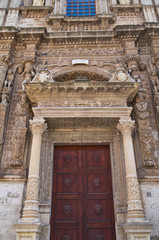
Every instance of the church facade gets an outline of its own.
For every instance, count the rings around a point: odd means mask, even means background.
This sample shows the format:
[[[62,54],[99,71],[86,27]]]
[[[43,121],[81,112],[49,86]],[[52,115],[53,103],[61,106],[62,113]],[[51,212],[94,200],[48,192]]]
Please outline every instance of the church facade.
[[[8,240],[159,240],[159,109],[159,0],[27,0],[0,0],[0,190],[0,240]]]

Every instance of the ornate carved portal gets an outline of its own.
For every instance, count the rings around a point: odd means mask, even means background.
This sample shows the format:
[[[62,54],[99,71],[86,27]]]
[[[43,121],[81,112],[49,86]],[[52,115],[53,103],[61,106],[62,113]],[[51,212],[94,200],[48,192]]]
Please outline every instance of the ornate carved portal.
[[[35,105],[32,108],[34,115],[34,119],[31,125],[33,135],[33,139],[30,164],[29,175],[27,187],[27,197],[24,206],[22,220],[25,224],[29,220],[30,224],[35,221],[40,223],[39,215],[38,202],[39,175],[40,153],[40,149],[42,138],[42,133],[46,130],[45,119],[49,129],[52,127],[58,131],[58,126],[73,130],[70,125],[67,119],[71,119],[74,126],[79,130],[80,128],[85,129],[89,128],[91,133],[90,124],[94,129],[98,129],[106,128],[114,131],[114,125],[117,133],[117,124],[120,118],[120,123],[118,127],[123,136],[125,163],[126,168],[127,196],[127,220],[130,224],[134,224],[134,222],[143,223],[144,213],[140,196],[139,185],[136,172],[136,168],[133,145],[131,135],[131,129],[133,125],[133,121],[131,121],[130,115],[133,107],[129,107],[127,103],[132,102],[140,86],[140,82],[133,79],[122,66],[118,66],[115,73],[108,79],[99,74],[92,80],[89,74],[84,76],[80,71],[78,76],[70,72],[71,80],[67,74],[55,77],[47,70],[40,70],[33,79],[31,78],[24,82],[24,87],[30,100]],[[66,219],[71,215],[74,209],[69,201],[64,203],[62,208],[57,208]],[[103,215],[105,208],[103,208],[102,202],[98,201],[92,207],[93,214],[99,218]],[[98,174],[91,179],[92,188],[96,191],[104,185]],[[65,176],[61,181],[65,190],[69,189],[72,185],[73,179],[69,176]],[[63,166],[68,165],[72,167],[73,157],[70,153],[62,157]],[[97,151],[92,157],[91,163],[98,166],[101,162],[101,157]],[[96,232],[96,239],[103,239],[104,232]],[[64,232],[62,239],[69,239],[70,233]],[[143,231],[144,240],[150,234]],[[132,153],[130,158],[127,149]],[[37,126],[36,128],[33,128],[33,123]],[[32,188],[36,189],[35,193]],[[140,231],[143,230],[141,225]],[[62,138],[61,143],[64,141]]]

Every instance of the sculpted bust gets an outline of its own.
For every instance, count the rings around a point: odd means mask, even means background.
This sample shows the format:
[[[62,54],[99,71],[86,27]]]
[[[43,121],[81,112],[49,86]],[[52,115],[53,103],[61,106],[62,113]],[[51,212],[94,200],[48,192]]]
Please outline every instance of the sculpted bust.
[[[43,6],[45,1],[43,0],[33,0],[33,6]]]

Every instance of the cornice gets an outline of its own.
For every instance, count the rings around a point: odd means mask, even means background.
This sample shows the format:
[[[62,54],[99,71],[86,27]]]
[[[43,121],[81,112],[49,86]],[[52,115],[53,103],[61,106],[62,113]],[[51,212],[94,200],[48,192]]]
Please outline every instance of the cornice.
[[[44,98],[50,99],[50,102],[57,95],[58,97],[67,95],[68,96],[70,95],[78,98],[80,96],[88,96],[97,97],[97,99],[102,95],[104,94],[105,98],[110,98],[110,95],[114,96],[114,98],[120,98],[126,99],[131,102],[134,97],[139,89],[140,83],[136,82],[119,82],[121,83],[115,82],[85,82],[81,81],[83,82],[70,82],[56,83],[58,82],[50,83],[35,83],[37,82],[26,83],[25,86],[28,96],[33,103],[38,103],[38,101],[40,101]]]

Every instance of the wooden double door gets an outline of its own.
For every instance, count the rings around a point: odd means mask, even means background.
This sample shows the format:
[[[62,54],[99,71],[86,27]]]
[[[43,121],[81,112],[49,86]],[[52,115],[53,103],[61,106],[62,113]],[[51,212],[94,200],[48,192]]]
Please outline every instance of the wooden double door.
[[[109,146],[100,146],[59,146],[55,147],[54,163],[53,184],[52,214],[51,221],[51,236],[50,240],[116,240],[115,233],[114,214],[112,190],[111,173]]]

